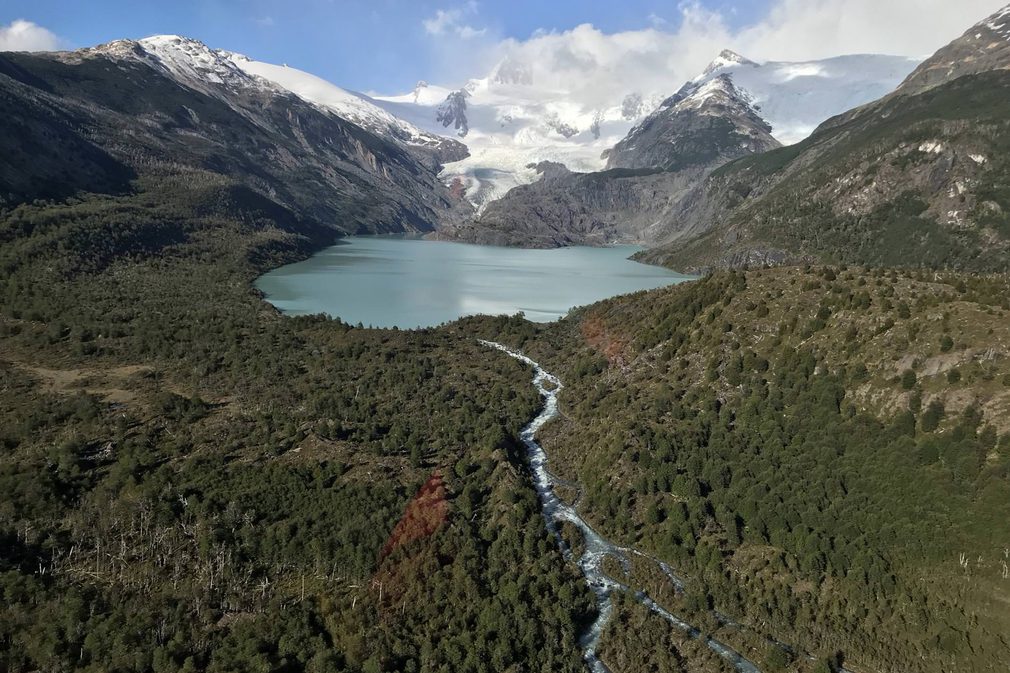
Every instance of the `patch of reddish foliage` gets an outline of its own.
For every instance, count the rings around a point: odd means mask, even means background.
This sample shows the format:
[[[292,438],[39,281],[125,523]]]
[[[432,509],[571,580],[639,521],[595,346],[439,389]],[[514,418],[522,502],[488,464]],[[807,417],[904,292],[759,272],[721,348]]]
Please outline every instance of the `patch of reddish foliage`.
[[[450,193],[452,196],[458,200],[463,200],[467,192],[467,188],[461,177],[454,177],[449,187]]]
[[[446,520],[449,504],[446,499],[446,492],[441,473],[436,470],[422,486],[414,497],[408,504],[402,517],[393,530],[380,553],[380,563],[399,547],[434,534]]]
[[[588,345],[601,354],[614,366],[622,366],[625,360],[624,352],[628,344],[627,340],[615,336],[608,331],[602,319],[594,315],[590,315],[582,322],[581,329],[582,335]]]

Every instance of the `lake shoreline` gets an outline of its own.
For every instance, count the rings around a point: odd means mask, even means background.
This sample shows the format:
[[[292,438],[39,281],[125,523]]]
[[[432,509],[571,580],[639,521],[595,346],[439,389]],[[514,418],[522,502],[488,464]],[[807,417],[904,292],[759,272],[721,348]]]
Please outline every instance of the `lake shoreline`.
[[[473,315],[512,315],[520,312],[533,322],[554,322],[573,309],[616,296],[692,280],[694,278],[632,260],[630,256],[642,249],[638,246],[579,247],[528,249],[476,245],[457,241],[442,241],[420,236],[395,234],[344,237],[301,261],[275,268],[256,278],[253,284],[264,300],[286,315],[328,314],[350,324],[383,328],[411,329],[432,327]]]

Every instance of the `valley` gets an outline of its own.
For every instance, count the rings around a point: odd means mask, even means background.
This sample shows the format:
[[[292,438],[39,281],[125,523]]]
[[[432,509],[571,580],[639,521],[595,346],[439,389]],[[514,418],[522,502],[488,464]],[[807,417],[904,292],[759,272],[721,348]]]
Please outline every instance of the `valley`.
[[[598,38],[590,25],[513,44],[487,73],[454,87],[421,82],[406,95],[360,94],[312,74],[178,35],[116,40],[75,50],[0,53],[0,500],[0,670],[15,672],[551,673],[1002,673],[1010,660],[1010,232],[1006,156],[1009,7],[991,15],[927,58],[872,54],[757,62],[728,49],[685,85],[606,70],[577,78],[588,52],[532,51],[531,45]],[[476,7],[424,26],[476,40]],[[658,25],[608,42],[657,39]],[[633,41],[633,64],[650,63],[646,49]]]

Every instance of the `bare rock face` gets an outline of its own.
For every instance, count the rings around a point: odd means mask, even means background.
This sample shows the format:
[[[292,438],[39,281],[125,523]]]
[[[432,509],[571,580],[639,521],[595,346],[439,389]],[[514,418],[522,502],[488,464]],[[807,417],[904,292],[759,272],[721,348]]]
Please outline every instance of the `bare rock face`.
[[[419,80],[416,84],[413,92],[414,102],[417,103],[419,99],[420,95],[422,91],[430,86],[428,82],[424,80]]]
[[[643,113],[644,103],[642,96],[636,92],[628,95],[622,101],[621,109],[622,117],[626,120],[632,121],[638,118]]]
[[[496,67],[491,77],[495,83],[517,85],[529,86],[533,84],[533,72],[529,65],[513,58],[506,58]]]
[[[676,94],[668,99],[654,112],[648,116],[607,154],[607,168],[663,168],[675,170],[685,167],[708,164],[720,164],[743,155],[775,148],[780,145],[771,135],[771,127],[760,116],[747,99],[734,85],[730,77],[723,75],[703,84],[692,82],[687,84]]]
[[[466,114],[467,105],[466,100],[470,94],[464,88],[449,94],[444,102],[436,110],[436,120],[446,128],[451,126],[456,130],[458,137],[465,137],[469,132],[469,123]]]
[[[557,113],[550,114],[545,121],[546,126],[563,137],[570,138],[578,134],[579,130],[573,126],[561,120]]]
[[[596,173],[572,173],[559,164],[545,162],[536,167],[543,176],[539,181],[512,189],[505,197],[488,205],[478,222],[444,230],[442,236],[476,243],[522,247],[546,248],[573,245],[604,245],[614,243],[638,243],[666,239],[668,214],[676,209],[679,202],[704,175],[698,170],[687,170],[674,173],[657,170],[630,171],[621,169]]]

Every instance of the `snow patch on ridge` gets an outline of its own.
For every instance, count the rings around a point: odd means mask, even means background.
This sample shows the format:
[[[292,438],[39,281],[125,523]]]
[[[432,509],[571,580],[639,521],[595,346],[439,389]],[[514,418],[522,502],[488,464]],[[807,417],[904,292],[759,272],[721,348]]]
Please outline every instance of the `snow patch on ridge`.
[[[983,21],[980,25],[984,25],[1001,37],[1010,41],[1010,4]]]
[[[156,35],[136,41],[122,40],[84,51],[119,58],[139,59],[165,72],[177,82],[208,95],[221,97],[222,89],[256,91],[280,95],[295,95],[310,104],[385,137],[413,146],[435,146],[445,141],[438,134],[428,134],[387,112],[364,96],[341,88],[313,75],[290,67],[255,61],[241,54],[210,48],[200,41],[176,35]]]
[[[251,88],[263,90],[274,90],[264,81],[259,81],[228,61],[221,52],[213,50],[200,41],[175,35],[158,35],[139,40],[137,44],[154,59],[155,63],[176,79],[197,90],[213,94],[214,87],[206,87],[207,83],[214,85],[225,85],[232,88]]]
[[[238,53],[220,52],[226,59],[245,73],[267,80],[309,102],[327,108],[341,117],[373,131],[390,134],[397,138],[419,143],[423,142],[425,134],[416,127],[394,116],[362,96],[339,87],[323,79],[300,70],[283,65],[277,65],[256,61]]]

